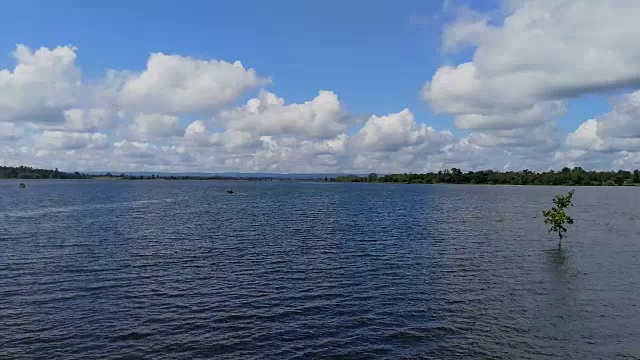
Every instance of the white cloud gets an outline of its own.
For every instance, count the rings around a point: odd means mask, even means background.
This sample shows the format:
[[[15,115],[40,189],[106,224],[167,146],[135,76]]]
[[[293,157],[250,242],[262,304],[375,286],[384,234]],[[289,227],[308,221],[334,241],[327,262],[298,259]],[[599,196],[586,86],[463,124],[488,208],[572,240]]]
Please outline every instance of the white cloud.
[[[262,143],[259,137],[253,134],[247,132],[235,130],[226,130],[223,132],[212,134],[209,140],[212,145],[219,145],[224,147],[227,152],[236,152],[258,148]]]
[[[525,152],[534,150],[538,155],[540,151],[545,149],[552,150],[558,147],[561,142],[556,128],[550,124],[547,124],[533,128],[518,128],[506,130],[479,131],[471,133],[467,138],[470,143],[483,147],[506,147],[513,151],[518,149],[526,148]]]
[[[380,117],[374,115],[365,123],[356,136],[356,140],[363,149],[378,152],[393,152],[405,147],[420,145],[433,145],[438,148],[449,142],[453,139],[453,135],[448,131],[438,132],[433,128],[424,124],[417,124],[413,115],[408,109],[401,110],[401,112]]]
[[[353,150],[351,167],[355,170],[381,172],[409,172],[438,170],[442,168],[442,160],[445,148],[458,141],[450,131],[438,131],[428,125],[417,123],[410,110],[405,109],[397,113],[390,114],[383,116],[371,116],[359,131],[351,140]]]
[[[293,138],[275,138],[271,136],[261,136],[262,148],[252,153],[246,162],[246,167],[259,171],[294,173],[334,172],[342,170],[347,164],[344,154],[346,150],[348,137],[343,134],[333,139],[313,140],[298,141]]]
[[[491,158],[495,158],[496,154],[495,150],[493,151],[487,151],[487,148],[473,143],[474,142],[469,141],[469,137],[465,137],[456,142],[448,145],[443,148],[443,156],[439,159],[442,166],[449,165],[449,164],[468,169],[491,168],[490,162]]]
[[[623,96],[615,101],[612,110],[598,119],[598,134],[601,136],[619,138],[640,138],[640,90],[636,92]]]
[[[211,135],[207,132],[206,123],[202,120],[196,120],[186,127],[184,137],[187,142],[191,144],[204,146],[208,145],[212,145],[210,138]]]
[[[133,171],[162,171],[182,169],[187,168],[190,164],[194,162],[194,156],[186,151],[186,148],[182,146],[162,146],[147,142],[142,142],[124,140],[113,143],[113,148],[112,157],[109,161],[113,164],[117,164],[122,168]]]
[[[423,95],[434,111],[455,115],[457,126],[467,129],[503,129],[536,126],[554,118],[564,106],[563,101],[579,95],[640,85],[640,45],[633,36],[640,31],[640,9],[634,0],[596,0],[592,1],[576,0],[530,0],[510,2],[507,7],[510,11],[499,25],[494,25],[484,16],[457,19],[444,33],[446,48],[455,48],[462,45],[470,45],[476,48],[472,60],[455,66],[442,66],[424,87]]]
[[[332,139],[327,139],[316,141],[307,140],[300,142],[300,149],[304,154],[321,156],[322,155],[340,155],[344,154],[347,150],[349,138],[346,134],[341,134],[336,137]]]
[[[633,66],[640,57],[637,44],[624,35],[635,26],[614,8],[601,19],[593,19],[592,10],[578,1],[567,0],[558,8],[548,0],[519,0],[508,3],[512,8],[502,23],[495,13],[480,14],[464,9],[444,33],[445,48],[451,52],[469,45],[476,47],[472,60],[458,65],[441,67],[426,85],[424,95],[433,109],[451,115],[458,129],[472,130],[456,137],[451,131],[436,129],[416,118],[409,108],[392,114],[350,114],[334,91],[321,91],[310,100],[291,104],[265,89],[240,107],[233,104],[250,91],[268,85],[270,80],[239,64],[215,60],[202,60],[176,55],[152,54],[144,71],[107,70],[105,78],[83,82],[76,60],[76,49],[71,46],[32,50],[20,45],[13,54],[16,68],[0,71],[0,161],[4,164],[55,167],[66,170],[155,171],[390,172],[434,171],[453,166],[466,170],[527,168],[537,170],[568,165],[602,168],[634,166],[640,162],[640,91],[622,96],[612,103],[612,110],[585,122],[564,138],[555,126],[556,119],[568,109],[567,99],[574,95],[634,85],[639,67]],[[605,20],[618,29],[606,28],[592,38],[580,37],[565,22],[573,23],[577,30],[590,21],[601,27]],[[601,2],[594,2],[598,11],[605,12]],[[610,53],[605,53],[607,40],[612,42]],[[623,16],[618,25],[611,17]]]
[[[453,23],[444,26],[442,34],[443,47],[447,51],[455,51],[465,47],[480,43],[485,35],[490,32],[491,28],[489,24],[491,19],[491,14],[485,14],[474,11],[467,6],[455,6],[449,1],[445,1],[443,5],[443,10],[447,13],[453,13],[454,19]]]
[[[80,83],[81,77],[79,69],[75,65],[76,57],[75,48],[70,46],[57,47],[53,49],[41,48],[34,51],[23,45],[18,45],[11,55],[16,62],[14,70],[0,69],[0,121],[11,122],[55,123],[64,121],[63,112],[81,100],[83,96]]]
[[[622,151],[617,159],[613,161],[612,168],[615,169],[640,169],[640,151],[634,152]]]
[[[184,139],[187,145],[223,147],[228,153],[241,152],[247,150],[259,148],[262,144],[260,136],[247,132],[236,130],[225,130],[221,132],[210,133],[204,120],[197,120],[190,124],[185,130]]]
[[[99,133],[79,133],[45,130],[45,131],[32,137],[33,144],[35,148],[47,150],[75,150],[89,147],[94,148],[104,148],[110,146],[106,135]]]
[[[330,91],[322,91],[313,99],[302,104],[295,104],[285,105],[284,99],[278,98],[275,94],[265,91],[261,91],[258,97],[248,100],[247,105],[222,112],[220,116],[225,126],[230,129],[250,132],[261,135],[299,135],[317,138],[332,138],[345,131],[347,127],[347,120],[345,111],[336,94]]]
[[[69,109],[64,111],[64,116],[65,120],[62,129],[70,131],[81,132],[94,132],[98,130],[112,127],[114,123],[115,117],[111,109],[103,108],[95,108],[93,109]]]
[[[639,92],[618,97],[614,102],[612,109],[607,113],[584,122],[574,131],[568,134],[565,143],[565,148],[557,152],[556,157],[573,166],[579,164],[580,166],[599,169],[631,169],[640,167],[640,134],[639,130],[640,112]]]
[[[566,110],[564,103],[560,101],[545,101],[535,104],[530,108],[512,112],[506,111],[485,111],[484,114],[480,113],[462,113],[455,117],[455,126],[461,129],[472,130],[509,130],[519,128],[525,128],[539,126],[544,123],[562,113]]]
[[[159,147],[151,143],[147,142],[139,142],[124,140],[122,140],[117,142],[113,143],[114,150],[114,154],[126,157],[135,158],[147,158],[154,157],[156,152],[159,150]]]
[[[616,101],[611,111],[601,116],[594,119],[590,119],[580,124],[578,128],[567,136],[566,143],[567,147],[571,149],[585,150],[599,152],[640,151],[640,91],[623,96]]]
[[[594,119],[590,119],[581,124],[576,130],[567,136],[566,143],[569,148],[584,150],[601,150],[605,149],[602,139],[599,138],[597,134],[598,122]]]
[[[151,114],[139,114],[134,117],[133,124],[129,128],[134,138],[142,140],[161,139],[176,137],[184,135],[184,129],[181,128],[180,119],[176,116],[154,113]]]
[[[232,63],[216,60],[203,60],[177,55],[166,55],[162,53],[153,53],[149,57],[145,71],[136,75],[125,76],[124,81],[121,75],[118,81],[121,85],[120,92],[120,100],[124,107],[139,112],[159,112],[172,114],[215,111],[233,102],[247,91],[269,83],[270,79],[259,77],[255,70],[246,68],[238,61]],[[119,77],[115,73],[111,77]]]

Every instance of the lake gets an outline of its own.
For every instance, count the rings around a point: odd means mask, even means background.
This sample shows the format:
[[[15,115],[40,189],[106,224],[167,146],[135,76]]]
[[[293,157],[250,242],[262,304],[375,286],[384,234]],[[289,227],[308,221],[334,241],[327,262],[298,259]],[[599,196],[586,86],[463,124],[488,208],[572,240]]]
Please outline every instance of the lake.
[[[25,181],[27,189],[18,189],[18,181],[1,180],[0,185],[0,358],[145,358],[152,359],[203,358],[227,359],[390,358],[595,359],[640,358],[640,187],[577,187],[570,213],[576,218],[561,251],[557,251],[557,240],[547,234],[540,211],[551,206],[553,195],[569,191],[568,187],[351,184],[284,182],[145,181]]]

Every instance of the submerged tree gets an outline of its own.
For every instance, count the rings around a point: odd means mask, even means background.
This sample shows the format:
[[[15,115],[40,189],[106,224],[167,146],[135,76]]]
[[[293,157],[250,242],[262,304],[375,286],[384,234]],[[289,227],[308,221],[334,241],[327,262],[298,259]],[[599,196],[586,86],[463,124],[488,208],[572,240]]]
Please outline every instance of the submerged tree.
[[[542,211],[545,218],[544,223],[550,225],[549,233],[557,233],[559,238],[559,249],[563,238],[567,230],[566,225],[574,224],[573,217],[566,215],[566,209],[571,206],[573,206],[572,199],[575,190],[571,190],[567,195],[557,195],[553,200],[555,206],[548,210]]]

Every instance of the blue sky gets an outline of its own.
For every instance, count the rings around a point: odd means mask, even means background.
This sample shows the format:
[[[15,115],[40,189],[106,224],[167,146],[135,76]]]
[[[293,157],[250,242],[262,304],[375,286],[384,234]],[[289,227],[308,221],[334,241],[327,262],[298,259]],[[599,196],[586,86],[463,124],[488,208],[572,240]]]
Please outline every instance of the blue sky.
[[[345,134],[355,139],[369,116],[384,117],[408,108],[416,125],[406,133],[408,139],[395,155],[376,151],[362,166],[334,159],[328,167],[319,166],[320,170],[357,170],[363,166],[368,170],[379,167],[391,170],[420,170],[447,165],[447,155],[452,163],[459,161],[500,168],[523,149],[513,137],[522,138],[547,126],[553,127],[554,144],[540,142],[548,156],[569,163],[589,163],[598,156],[597,167],[610,167],[611,151],[636,150],[612,146],[590,149],[583,140],[577,148],[566,148],[565,139],[587,120],[605,115],[613,110],[609,100],[632,93],[634,89],[610,86],[600,94],[578,84],[577,96],[548,99],[539,93],[570,85],[558,81],[565,65],[567,75],[576,70],[564,64],[552,66],[535,59],[528,64],[533,74],[497,73],[482,58],[489,58],[495,63],[523,63],[507,39],[513,34],[515,41],[537,37],[535,30],[555,39],[552,32],[562,30],[553,24],[544,24],[528,33],[512,25],[535,10],[545,11],[576,27],[591,22],[594,14],[564,11],[580,4],[578,0],[567,1],[567,9],[557,8],[553,1],[485,1],[466,4],[461,1],[291,1],[126,1],[90,2],[63,0],[52,2],[25,0],[3,4],[5,17],[0,24],[0,51],[9,54],[21,43],[33,50],[72,45],[77,56],[74,66],[82,71],[82,83],[93,84],[103,81],[107,68],[130,74],[143,74],[152,52],[204,60],[241,61],[244,67],[255,69],[259,76],[271,79],[271,83],[245,89],[229,103],[208,113],[162,113],[178,117],[183,129],[202,116],[218,117],[217,112],[241,106],[264,89],[284,99],[287,104],[302,104],[316,97],[321,89],[336,94],[349,121]],[[450,131],[460,144],[444,143],[432,149],[425,137],[424,156],[445,156],[428,164],[406,163],[406,168],[390,166],[394,156],[418,156],[412,147],[420,124],[431,126],[437,131]],[[475,91],[488,97],[479,102],[453,88],[462,83],[459,77],[443,78],[448,85],[430,85],[428,93],[423,90],[443,67],[471,63],[483,81]],[[594,48],[586,37],[571,39],[584,42],[574,53],[554,53],[543,44],[530,43],[530,50],[541,44],[539,53],[549,50],[548,64],[575,56],[578,64],[590,50],[596,63],[618,56],[626,61],[628,48]],[[23,144],[28,144],[43,126],[9,119],[6,126],[24,135]],[[108,136],[110,142],[137,141],[118,130],[122,123],[108,128],[91,130]],[[498,101],[489,108],[475,109],[495,99],[523,93],[517,104],[523,108],[511,114],[513,104]],[[455,146],[477,151],[484,160],[459,159],[460,154],[444,154]],[[510,81],[492,83],[503,76],[522,79],[523,90],[507,88],[515,84]],[[0,57],[0,69],[13,70],[17,61],[9,56]],[[526,116],[526,108],[546,108],[536,119],[518,121]],[[206,129],[220,132],[236,126],[213,121]],[[177,146],[176,139],[158,138],[152,144],[158,146]],[[349,152],[340,156],[354,159],[363,149],[349,143]],[[79,168],[92,167],[90,163],[60,160],[63,165]],[[71,154],[62,151],[79,151],[61,146],[51,156],[61,159]],[[594,152],[570,159],[565,156],[572,150]],[[131,109],[123,121],[133,121],[141,109]],[[241,159],[256,158],[256,150],[242,154]],[[576,76],[599,78],[588,69]],[[246,164],[232,170],[252,169],[263,166]],[[621,32],[633,30],[634,24],[619,25]],[[115,112],[123,110],[112,101],[108,106]],[[297,137],[298,142],[327,139]],[[376,139],[392,138],[398,134],[386,133]],[[270,163],[266,169],[288,169]],[[621,10],[633,3],[621,0]],[[611,51],[614,55],[600,55],[599,50]],[[530,165],[545,167],[542,159]],[[273,136],[272,131],[251,136]],[[613,16],[630,17],[623,11]],[[88,108],[87,104],[73,104],[79,108]],[[620,80],[602,78],[602,83]],[[531,88],[530,100],[523,98]],[[548,110],[558,105],[563,111]],[[55,131],[70,132],[68,128],[59,128]],[[371,129],[382,129],[371,122]],[[10,162],[21,160],[14,155]],[[577,35],[584,29],[574,28]]]
[[[440,1],[336,1],[312,2],[288,0],[275,2],[251,1],[137,1],[84,2],[71,0],[50,2],[28,0],[9,3],[9,12],[17,15],[0,23],[0,49],[8,54],[19,42],[34,48],[72,44],[78,48],[78,63],[86,77],[101,77],[105,68],[143,70],[147,58],[151,52],[173,53],[203,58],[212,58],[230,61],[240,60],[245,65],[273,78],[270,89],[291,102],[301,102],[315,95],[320,88],[334,90],[353,112],[365,114],[386,114],[410,107],[419,121],[427,121],[439,126],[449,126],[449,118],[430,115],[426,104],[418,96],[424,83],[446,59],[440,50],[440,29],[444,16]],[[4,56],[0,64],[3,68],[11,66],[11,60]],[[18,38],[15,29],[21,29]]]

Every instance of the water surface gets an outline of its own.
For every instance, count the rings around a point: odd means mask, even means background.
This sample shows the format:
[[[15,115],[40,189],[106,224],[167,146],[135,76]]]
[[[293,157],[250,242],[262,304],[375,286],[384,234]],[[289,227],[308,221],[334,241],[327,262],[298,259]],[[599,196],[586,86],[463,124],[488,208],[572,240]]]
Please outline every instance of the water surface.
[[[183,181],[28,181],[26,189],[18,189],[16,181],[0,181],[0,358],[151,358],[155,359],[190,358],[419,358],[589,359],[640,358],[640,188],[577,188],[572,213],[576,221],[561,252],[545,230],[540,214],[554,195],[570,189],[559,187],[336,184]],[[234,195],[223,192],[232,186]]]

